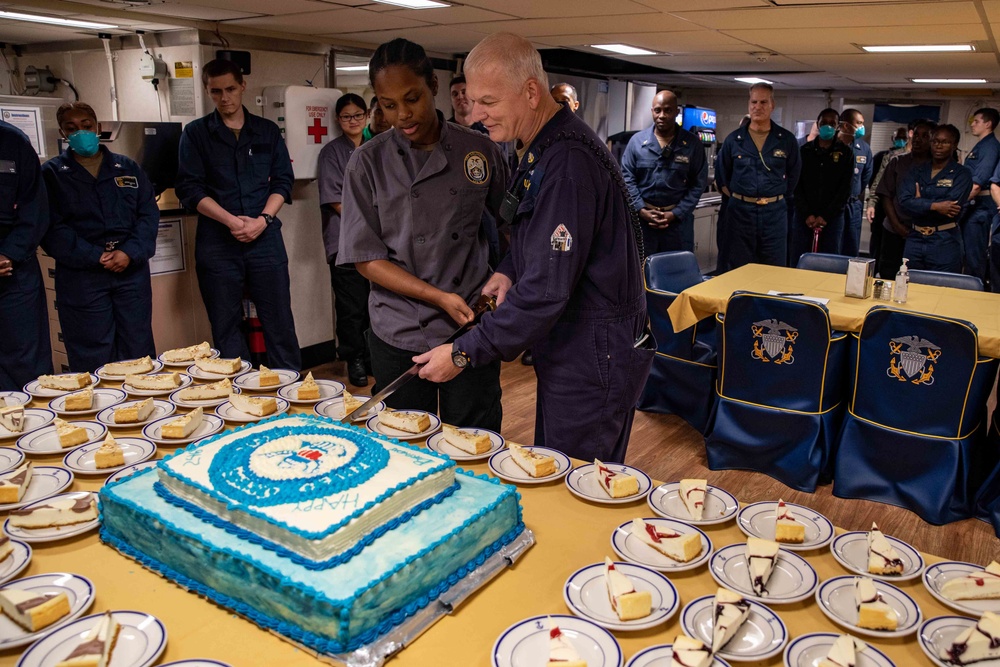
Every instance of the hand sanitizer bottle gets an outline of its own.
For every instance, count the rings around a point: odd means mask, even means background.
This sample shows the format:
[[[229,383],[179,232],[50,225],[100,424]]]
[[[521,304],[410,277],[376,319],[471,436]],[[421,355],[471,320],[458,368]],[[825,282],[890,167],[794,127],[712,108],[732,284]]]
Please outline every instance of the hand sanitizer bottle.
[[[906,303],[908,292],[908,282],[909,278],[908,271],[908,258],[903,258],[903,262],[897,274],[893,291],[892,300],[897,303]]]

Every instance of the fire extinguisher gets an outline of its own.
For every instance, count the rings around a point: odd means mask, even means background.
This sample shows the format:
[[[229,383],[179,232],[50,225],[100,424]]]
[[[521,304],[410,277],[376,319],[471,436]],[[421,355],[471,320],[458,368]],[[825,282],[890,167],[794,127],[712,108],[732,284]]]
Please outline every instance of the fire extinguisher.
[[[267,363],[266,353],[267,352],[261,323],[257,315],[255,304],[248,298],[244,298],[243,302],[247,341],[250,357],[249,361],[254,366],[259,367],[261,363]]]

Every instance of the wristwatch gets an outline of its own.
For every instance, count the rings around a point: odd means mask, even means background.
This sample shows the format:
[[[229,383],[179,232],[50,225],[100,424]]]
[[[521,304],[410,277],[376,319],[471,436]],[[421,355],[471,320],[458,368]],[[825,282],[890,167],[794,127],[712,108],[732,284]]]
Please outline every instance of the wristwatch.
[[[467,367],[470,363],[470,357],[464,352],[459,349],[457,343],[453,343],[452,354],[451,353],[453,364],[457,367],[463,369]]]
[[[275,218],[271,215],[266,213],[262,213],[260,217],[261,217],[265,220],[265,224],[269,226],[273,223],[274,219]]]

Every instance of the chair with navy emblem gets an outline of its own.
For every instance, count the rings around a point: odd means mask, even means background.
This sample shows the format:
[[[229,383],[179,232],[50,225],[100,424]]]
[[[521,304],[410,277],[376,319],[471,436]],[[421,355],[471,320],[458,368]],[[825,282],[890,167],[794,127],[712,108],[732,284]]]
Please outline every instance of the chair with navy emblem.
[[[976,276],[939,271],[910,269],[909,274],[909,279],[911,283],[955,288],[976,291],[983,291],[984,287],[981,279]]]
[[[704,281],[694,254],[687,251],[656,253],[647,258],[644,270],[647,309],[657,349],[651,370],[637,407],[644,411],[666,414],[676,414],[703,433],[709,418],[714,401],[714,386],[716,371],[716,352],[714,348],[714,320],[691,327],[679,333],[674,332],[667,309],[681,291]]]
[[[748,469],[764,473],[795,489],[812,493],[819,483],[828,481],[835,440],[841,421],[847,335],[831,329],[827,308],[819,303],[776,295],[736,292],[729,300],[722,322],[717,389],[718,404],[705,441],[708,463],[710,469]]]
[[[979,356],[977,330],[971,322],[877,306],[868,311],[860,332],[852,336],[854,366],[851,370],[848,410],[838,441],[833,492],[838,497],[867,499],[907,508],[931,524],[942,524],[971,517],[976,493],[998,458],[985,445],[987,399],[997,374],[998,360]]]
[[[846,274],[851,257],[847,256],[827,253],[813,253],[804,253],[799,257],[796,268],[800,269],[839,274]]]

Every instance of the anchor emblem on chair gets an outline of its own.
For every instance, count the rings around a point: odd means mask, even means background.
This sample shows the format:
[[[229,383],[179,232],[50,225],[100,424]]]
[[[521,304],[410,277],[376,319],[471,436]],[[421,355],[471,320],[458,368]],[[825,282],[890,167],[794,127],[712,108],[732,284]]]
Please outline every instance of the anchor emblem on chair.
[[[916,385],[932,385],[934,381],[934,365],[938,360],[942,352],[941,348],[935,344],[918,336],[913,335],[890,339],[889,345],[891,352],[890,365],[886,372],[889,377],[893,377],[902,382],[910,382]]]
[[[772,318],[764,321],[754,322],[751,328],[754,338],[752,357],[766,363],[773,362],[778,365],[784,364],[789,365],[794,363],[793,346],[799,334],[798,329],[788,324]]]

